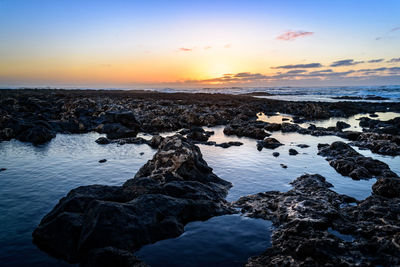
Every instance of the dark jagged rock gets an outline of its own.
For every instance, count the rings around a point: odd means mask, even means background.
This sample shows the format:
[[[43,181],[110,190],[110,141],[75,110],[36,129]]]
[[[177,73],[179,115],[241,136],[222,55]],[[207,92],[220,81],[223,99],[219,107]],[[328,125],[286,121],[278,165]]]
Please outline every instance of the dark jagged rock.
[[[242,142],[234,141],[228,141],[230,142],[226,142],[217,144],[214,145],[216,146],[224,148],[228,148],[232,146],[240,146],[244,144]]]
[[[37,125],[30,128],[28,129],[19,134],[18,139],[25,142],[30,142],[34,144],[34,145],[38,145],[43,144],[49,141],[53,138],[55,137],[55,133],[50,129],[46,127],[38,125]]]
[[[236,135],[239,137],[247,137],[261,140],[268,136],[271,136],[262,128],[264,127],[263,123],[259,123],[255,122],[253,124],[244,122],[243,121],[239,123],[241,124],[231,124],[226,126],[223,131],[225,135]]]
[[[158,135],[154,135],[148,143],[150,147],[154,148],[158,148],[160,144],[161,144],[164,139],[162,136]]]
[[[297,155],[298,153],[298,151],[294,149],[289,149],[289,155]]]
[[[110,142],[110,140],[108,138],[104,137],[99,137],[95,142],[99,144],[109,144]]]
[[[332,185],[319,175],[307,175],[298,178],[292,183],[293,189],[285,193],[272,191],[244,197],[235,202],[247,216],[271,220],[275,226],[272,237],[272,246],[260,255],[250,258],[246,266],[372,266],[376,265],[391,266],[400,264],[399,248],[397,243],[400,224],[397,218],[400,214],[400,198],[389,199],[376,195],[370,197],[360,202],[348,196],[339,194],[329,189]],[[352,239],[347,241],[333,233],[330,229],[335,230],[342,234],[351,234]]]
[[[258,141],[257,144],[257,148],[258,150],[262,150],[262,148],[274,149],[278,147],[284,145],[281,143],[276,139],[271,137],[268,137],[261,141]]]
[[[370,157],[366,157],[362,155],[357,152],[349,145],[341,141],[337,141],[330,145],[326,144],[319,144],[318,147],[319,151],[318,154],[325,157],[329,163],[336,171],[345,176],[349,176],[354,179],[369,179],[375,177],[379,178],[382,177],[398,177],[394,172],[392,172],[387,164],[377,160],[375,160]]]
[[[284,132],[297,132],[300,128],[300,126],[296,124],[286,123],[282,123],[281,127],[281,131]]]
[[[274,152],[271,154],[275,157],[277,157],[281,154],[278,152]]]
[[[104,133],[107,134],[107,138],[112,139],[116,139],[132,137],[136,137],[137,133],[138,133],[138,129],[130,129],[127,127],[119,123],[106,123],[108,124],[103,124],[98,127],[97,129],[100,133]]]
[[[103,159],[99,160],[99,163],[103,163],[107,162],[107,159]]]
[[[395,156],[400,155],[400,136],[396,136],[387,134],[369,133],[361,133],[357,138],[353,144],[361,148],[368,148],[373,152],[378,154],[389,155]]]
[[[187,138],[192,140],[202,142],[206,142],[213,133],[214,135],[214,132],[209,131],[205,131],[203,128],[199,127],[192,127],[187,135]]]
[[[6,168],[0,168],[0,172],[6,171],[8,169]]]
[[[351,126],[351,125],[347,123],[342,121],[338,121],[336,124],[336,128],[339,130],[345,129],[346,128],[350,128]]]
[[[225,200],[229,188],[231,184],[215,175],[202,157],[199,148],[180,135],[164,138],[153,158],[149,161],[136,173],[135,178],[126,181],[123,186],[104,186],[96,185],[79,187],[73,190],[57,204],[51,212],[45,216],[33,233],[34,241],[40,248],[54,255],[73,263],[82,262],[89,267],[99,261],[114,261],[113,266],[124,266],[129,262],[137,263],[133,257],[127,251],[133,252],[142,246],[163,239],[175,237],[183,233],[184,225],[194,220],[205,220],[213,216],[225,214],[234,212]]]

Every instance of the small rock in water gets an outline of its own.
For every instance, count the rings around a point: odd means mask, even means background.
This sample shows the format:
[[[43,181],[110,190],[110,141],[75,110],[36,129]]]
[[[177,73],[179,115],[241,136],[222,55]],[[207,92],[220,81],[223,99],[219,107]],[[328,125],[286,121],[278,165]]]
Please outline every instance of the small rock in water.
[[[290,119],[288,118],[282,118],[282,121],[288,121]]]
[[[0,172],[7,170],[6,168],[0,168]]]
[[[138,154],[143,155],[144,155],[144,152],[141,152]]]
[[[369,114],[370,117],[379,117],[379,115],[374,113]]]
[[[108,138],[104,137],[99,137],[95,142],[99,144],[109,144],[110,142],[110,140]]]
[[[281,154],[278,152],[274,152],[271,154],[275,157],[277,157]]]
[[[98,163],[104,163],[108,160],[104,159],[102,159],[98,161],[100,162]]]
[[[281,167],[285,169],[287,168],[287,165],[283,164],[280,164]]]
[[[310,146],[306,144],[298,144],[297,147],[303,148],[307,148]]]
[[[299,153],[294,149],[289,149],[289,155],[296,155]]]

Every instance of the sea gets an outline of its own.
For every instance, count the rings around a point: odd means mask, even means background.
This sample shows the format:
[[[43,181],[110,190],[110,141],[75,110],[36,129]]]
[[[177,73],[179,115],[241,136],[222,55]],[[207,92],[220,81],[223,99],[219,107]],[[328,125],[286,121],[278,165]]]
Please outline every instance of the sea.
[[[38,146],[14,140],[0,142],[0,168],[7,169],[0,172],[0,266],[72,266],[62,260],[54,258],[39,250],[32,242],[32,232],[42,219],[70,190],[79,186],[92,184],[121,185],[128,179],[133,177],[140,167],[153,157],[157,151],[146,145],[129,144],[121,145],[117,144],[99,145],[95,141],[102,134],[94,133],[83,134],[59,134],[48,143]],[[291,189],[290,182],[305,173],[317,173],[323,175],[334,186],[331,190],[363,200],[371,194],[371,187],[377,179],[356,181],[338,174],[323,157],[317,155],[317,144],[322,143],[331,143],[335,141],[348,141],[336,136],[323,136],[319,137],[294,133],[273,132],[271,136],[285,145],[274,150],[266,149],[258,151],[256,147],[256,141],[245,137],[227,136],[223,133],[223,125],[204,129],[216,132],[209,140],[218,142],[241,141],[243,146],[225,148],[203,145],[199,146],[205,160],[217,175],[233,184],[227,197],[227,201],[234,201],[243,196],[272,190],[287,191]],[[249,257],[260,254],[271,245],[271,237],[274,227],[270,221],[245,217],[240,214],[215,217],[205,221],[192,222],[186,225],[184,234],[176,238],[166,239],[143,247],[134,254],[152,266],[243,266]],[[241,94],[259,92],[273,94],[272,96],[255,96],[278,99],[293,100],[340,101],[332,98],[340,96],[355,96],[360,97],[377,96],[390,99],[369,101],[400,101],[400,86],[386,86],[388,87],[300,88],[254,88],[196,89],[197,92]],[[333,126],[340,120],[349,123],[352,130],[361,131],[358,118],[370,114],[358,114],[348,118],[335,118],[308,122],[301,126],[306,127],[311,123],[325,127]],[[387,163],[392,170],[400,175],[400,158],[375,154],[368,150],[361,150],[355,147],[359,153]],[[287,114],[268,115],[260,113],[257,119],[269,122],[291,121],[292,117]],[[400,113],[390,112],[377,112],[378,118],[384,120],[400,117]],[[156,89],[160,91],[171,93],[189,91],[184,89]],[[288,154],[290,148],[296,149],[299,153],[296,157]],[[148,134],[141,133],[142,138],[152,138]],[[299,144],[308,144],[308,148],[299,148]],[[272,152],[280,152],[279,157],[273,157]],[[176,132],[166,132],[163,136],[172,135]],[[99,163],[99,159],[107,159],[106,163]],[[333,234],[341,235],[332,230]]]

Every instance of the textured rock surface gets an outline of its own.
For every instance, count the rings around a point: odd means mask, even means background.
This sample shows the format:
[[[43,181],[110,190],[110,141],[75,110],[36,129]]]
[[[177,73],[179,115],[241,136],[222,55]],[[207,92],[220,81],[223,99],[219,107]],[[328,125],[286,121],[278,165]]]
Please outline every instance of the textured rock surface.
[[[329,163],[336,171],[345,176],[349,176],[354,179],[369,179],[375,177],[379,178],[384,177],[398,177],[395,173],[391,171],[386,163],[364,156],[355,151],[351,146],[341,141],[337,141],[330,145],[326,144],[319,144],[318,147],[319,151],[318,154],[325,157]]]
[[[79,187],[73,190],[57,204],[51,212],[45,216],[33,233],[34,241],[40,248],[56,256],[71,262],[83,262],[84,266],[95,266],[97,262],[105,259],[120,262],[122,267],[129,263],[140,264],[129,254],[145,244],[152,243],[159,240],[178,236],[183,233],[183,228],[186,223],[196,220],[204,220],[210,217],[234,212],[225,200],[226,195],[232,184],[217,177],[203,159],[198,147],[180,135],[164,138],[155,156],[139,170],[133,179],[126,181],[123,186],[106,186],[96,185]]]
[[[390,198],[374,195],[360,202],[350,197],[338,194],[328,188],[333,187],[321,175],[303,175],[292,182],[293,189],[285,193],[272,191],[244,197],[235,202],[247,216],[272,220],[275,226],[272,237],[272,247],[268,248],[263,254],[250,258],[246,266],[372,266],[376,265],[391,266],[400,264],[400,249],[398,244],[400,224],[398,219],[400,215],[400,198]]]

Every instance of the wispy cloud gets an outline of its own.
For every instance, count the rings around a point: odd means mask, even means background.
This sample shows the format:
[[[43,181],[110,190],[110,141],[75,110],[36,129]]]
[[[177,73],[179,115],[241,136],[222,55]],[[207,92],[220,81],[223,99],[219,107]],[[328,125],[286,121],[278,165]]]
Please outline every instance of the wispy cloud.
[[[365,63],[362,61],[354,61],[354,59],[345,59],[347,60],[342,60],[333,62],[330,66],[332,67],[347,66],[358,65],[356,64]]]
[[[399,63],[400,61],[400,57],[398,58],[393,58],[387,61],[389,63]]]
[[[385,38],[390,37],[390,34],[397,31],[400,31],[400,27],[395,27],[391,29],[381,36],[376,37],[375,40],[380,40]]]
[[[182,47],[177,50],[179,51],[185,52],[189,52],[193,51],[193,48],[188,48]]]
[[[366,62],[370,63],[379,63],[384,61],[384,59],[382,58],[380,59],[373,59]]]
[[[291,41],[301,37],[309,36],[314,34],[314,32],[300,31],[294,31],[290,30],[278,36],[276,39],[281,40],[287,41]]]
[[[310,63],[308,64],[303,64],[287,65],[280,66],[274,67],[271,68],[275,69],[289,69],[306,68],[318,68],[322,67],[322,64],[320,63]]]

